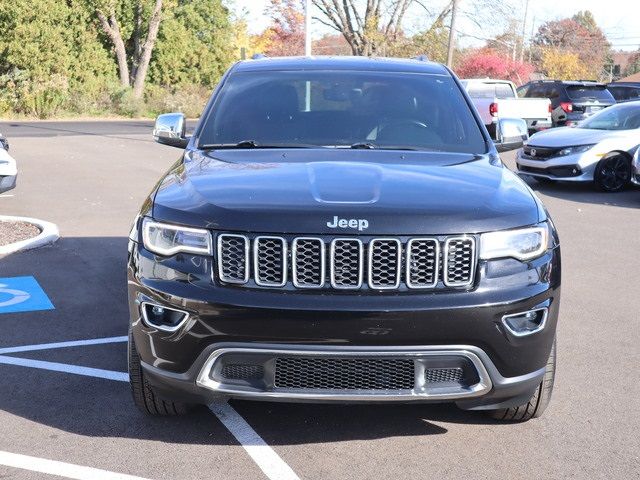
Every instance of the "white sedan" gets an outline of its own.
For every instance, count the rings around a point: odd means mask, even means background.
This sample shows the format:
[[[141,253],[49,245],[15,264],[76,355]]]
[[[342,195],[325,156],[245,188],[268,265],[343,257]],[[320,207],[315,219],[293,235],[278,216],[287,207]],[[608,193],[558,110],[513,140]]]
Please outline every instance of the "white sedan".
[[[518,151],[516,160],[518,173],[531,176],[541,181],[553,181],[592,182],[601,190],[608,192],[616,192],[622,190],[630,183],[632,175],[632,157],[640,141],[640,100],[615,105],[601,111],[573,127],[566,127],[543,131],[532,136],[524,147]]]
[[[0,136],[0,193],[10,190],[16,186],[17,168],[16,161],[8,154],[8,144],[4,138]]]

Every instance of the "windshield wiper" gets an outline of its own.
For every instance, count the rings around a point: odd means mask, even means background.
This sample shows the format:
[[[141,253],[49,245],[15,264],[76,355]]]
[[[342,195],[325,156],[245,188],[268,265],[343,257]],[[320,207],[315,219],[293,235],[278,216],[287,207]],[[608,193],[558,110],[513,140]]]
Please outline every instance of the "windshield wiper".
[[[209,144],[199,145],[198,148],[202,150],[211,150],[234,149],[262,149],[295,148],[325,148],[319,145],[301,144],[294,143],[266,144],[259,143],[254,140],[244,140],[237,143],[221,144]]]
[[[350,146],[351,149],[373,149],[378,148],[373,143],[367,142],[358,142],[351,145]]]

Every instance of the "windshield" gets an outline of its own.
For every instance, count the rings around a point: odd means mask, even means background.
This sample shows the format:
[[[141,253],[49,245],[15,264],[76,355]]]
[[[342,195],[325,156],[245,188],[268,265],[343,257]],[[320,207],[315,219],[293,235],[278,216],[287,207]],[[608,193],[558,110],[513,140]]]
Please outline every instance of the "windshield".
[[[579,124],[579,128],[605,130],[627,130],[640,128],[640,102],[635,102],[632,104],[623,104],[615,105],[599,112],[591,117],[583,121]]]
[[[602,102],[613,103],[616,101],[611,94],[606,88],[605,86],[566,86],[567,93],[570,98],[575,101],[593,101],[597,100]]]
[[[312,146],[433,150],[466,153],[485,153],[486,149],[484,138],[458,86],[451,77],[436,75],[358,71],[275,71],[243,72],[232,74],[223,87],[201,131],[199,143],[200,148],[235,145],[239,148],[278,146]]]

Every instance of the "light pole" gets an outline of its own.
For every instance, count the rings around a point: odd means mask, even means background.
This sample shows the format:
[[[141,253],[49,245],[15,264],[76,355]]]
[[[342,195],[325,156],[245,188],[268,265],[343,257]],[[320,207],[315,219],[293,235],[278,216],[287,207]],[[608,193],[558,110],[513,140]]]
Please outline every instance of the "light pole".
[[[305,0],[305,56],[311,56],[311,0]]]
[[[452,3],[451,18],[449,40],[448,45],[447,62],[447,66],[452,69],[453,55],[455,44],[455,40],[456,32],[455,27],[457,11],[457,6],[458,0],[453,0]]]

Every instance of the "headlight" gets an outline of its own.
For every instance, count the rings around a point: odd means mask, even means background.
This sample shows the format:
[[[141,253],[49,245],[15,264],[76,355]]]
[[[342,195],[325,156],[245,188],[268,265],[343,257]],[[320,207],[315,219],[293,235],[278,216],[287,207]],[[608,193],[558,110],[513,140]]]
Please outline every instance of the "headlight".
[[[581,153],[585,152],[592,148],[595,144],[591,144],[589,145],[585,145],[569,147],[563,149],[558,152],[555,156],[564,156],[572,154]]]
[[[492,232],[482,234],[480,240],[480,259],[490,259],[512,257],[523,261],[533,259],[540,256],[548,250],[549,246],[549,226],[545,223],[538,226],[520,229]]]
[[[632,164],[632,168],[633,166],[639,175],[640,173],[640,145],[636,150],[636,151],[633,157]]]
[[[155,222],[147,218],[143,220],[142,233],[142,237],[145,248],[154,253],[165,256],[173,255],[179,252],[212,255],[212,246],[211,235],[207,230],[178,226]]]

